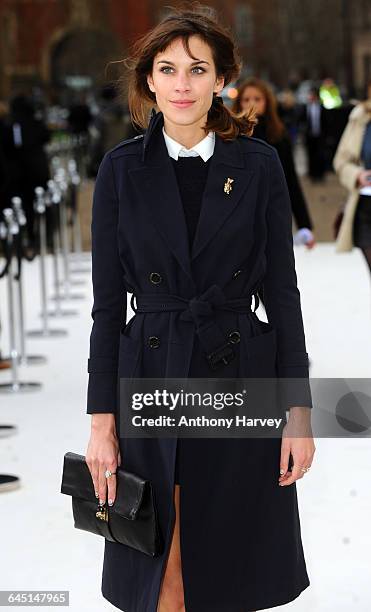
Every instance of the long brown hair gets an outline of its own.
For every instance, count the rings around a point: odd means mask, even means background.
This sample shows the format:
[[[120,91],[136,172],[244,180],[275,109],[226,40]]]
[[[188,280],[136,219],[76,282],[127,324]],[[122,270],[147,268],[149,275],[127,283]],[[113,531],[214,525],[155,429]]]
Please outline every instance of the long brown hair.
[[[266,109],[264,114],[266,121],[268,143],[275,143],[285,134],[285,126],[278,114],[277,107],[277,101],[273,91],[269,84],[263,80],[256,77],[250,77],[241,83],[238,88],[238,93],[231,110],[235,112],[240,112],[242,107],[241,102],[244,92],[247,87],[253,87],[259,90],[265,98],[266,104]]]
[[[146,76],[152,73],[153,61],[157,53],[164,51],[173,40],[180,37],[188,55],[195,59],[190,50],[188,41],[190,36],[197,35],[211,47],[217,76],[224,76],[224,86],[238,78],[241,68],[241,64],[232,36],[227,29],[219,24],[213,15],[213,9],[197,2],[192,5],[195,9],[174,7],[170,7],[172,11],[157,25],[133,44],[130,56],[122,60],[129,73],[120,79],[122,85],[127,91],[127,98],[131,118],[134,124],[142,128],[147,128],[149,120],[149,112],[152,107],[156,107],[156,98],[154,92],[149,89]],[[226,140],[232,140],[240,134],[250,135],[256,122],[255,113],[249,110],[236,114],[223,104],[222,99],[214,94],[213,102],[209,110],[206,124],[203,128],[205,132],[214,131],[222,138]]]

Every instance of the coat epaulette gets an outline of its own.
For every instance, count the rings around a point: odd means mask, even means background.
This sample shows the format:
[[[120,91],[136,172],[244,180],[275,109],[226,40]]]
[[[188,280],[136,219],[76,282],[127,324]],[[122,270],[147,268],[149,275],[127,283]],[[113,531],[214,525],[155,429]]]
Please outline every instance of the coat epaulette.
[[[262,152],[266,154],[270,154],[274,148],[273,146],[264,140],[253,136],[249,136],[241,133],[240,137],[249,142],[256,145],[255,149],[254,147],[254,152],[258,151]],[[259,145],[263,145],[263,149],[264,150],[260,149]]]
[[[125,146],[138,141],[139,140],[143,139],[144,135],[145,134],[139,134],[135,136],[124,140],[120,142],[114,147],[110,150],[110,154]]]

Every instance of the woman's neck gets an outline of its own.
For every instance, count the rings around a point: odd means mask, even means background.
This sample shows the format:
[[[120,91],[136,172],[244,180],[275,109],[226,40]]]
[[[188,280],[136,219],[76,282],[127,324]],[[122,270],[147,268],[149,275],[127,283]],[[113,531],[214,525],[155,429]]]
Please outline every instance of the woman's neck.
[[[205,118],[194,124],[188,125],[184,125],[175,124],[164,117],[164,129],[167,135],[174,139],[184,147],[190,149],[199,143],[204,138],[206,134],[202,127],[205,123]]]

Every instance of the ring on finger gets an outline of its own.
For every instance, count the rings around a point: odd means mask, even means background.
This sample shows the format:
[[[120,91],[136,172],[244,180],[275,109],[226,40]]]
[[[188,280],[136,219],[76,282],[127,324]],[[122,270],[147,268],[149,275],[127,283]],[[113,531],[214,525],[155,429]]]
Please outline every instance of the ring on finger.
[[[116,474],[116,472],[113,472],[109,470],[106,470],[105,473],[105,477],[107,478],[111,477],[111,476]]]

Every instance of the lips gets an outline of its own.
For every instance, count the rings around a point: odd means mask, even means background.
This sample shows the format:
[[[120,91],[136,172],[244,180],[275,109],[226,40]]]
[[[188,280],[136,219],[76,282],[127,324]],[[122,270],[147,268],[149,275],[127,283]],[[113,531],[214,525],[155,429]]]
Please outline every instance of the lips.
[[[187,100],[181,100],[177,101],[171,101],[171,103],[175,106],[179,108],[184,108],[188,107],[194,103],[193,101]]]

